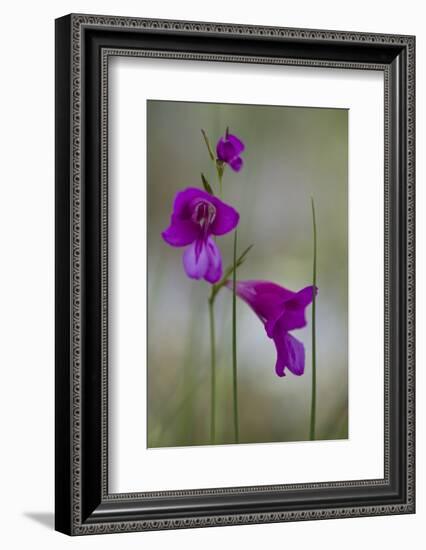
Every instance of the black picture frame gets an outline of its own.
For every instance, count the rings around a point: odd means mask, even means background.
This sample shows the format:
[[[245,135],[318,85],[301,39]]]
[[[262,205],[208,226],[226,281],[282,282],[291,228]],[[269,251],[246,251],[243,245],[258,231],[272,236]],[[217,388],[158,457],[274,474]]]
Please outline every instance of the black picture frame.
[[[415,513],[414,390],[414,295],[415,41],[414,36],[284,28],[72,14],[56,20],[56,416],[55,443],[56,461],[56,530],[71,535],[78,535],[164,529]],[[384,479],[163,492],[119,494],[108,494],[107,443],[108,364],[107,347],[107,181],[106,131],[108,116],[107,79],[108,57],[112,55],[132,55],[137,52],[146,57],[220,61],[383,70],[385,86],[384,108],[385,126],[384,155],[385,260],[384,281],[385,312],[384,451]]]

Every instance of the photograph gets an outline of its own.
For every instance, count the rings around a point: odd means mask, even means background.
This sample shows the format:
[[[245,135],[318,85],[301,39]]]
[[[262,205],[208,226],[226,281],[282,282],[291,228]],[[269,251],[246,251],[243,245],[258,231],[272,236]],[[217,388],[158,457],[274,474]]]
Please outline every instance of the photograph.
[[[232,104],[174,101],[147,99],[147,364],[139,367],[147,370],[147,448],[348,439],[349,435],[348,382],[348,109],[307,106]]]

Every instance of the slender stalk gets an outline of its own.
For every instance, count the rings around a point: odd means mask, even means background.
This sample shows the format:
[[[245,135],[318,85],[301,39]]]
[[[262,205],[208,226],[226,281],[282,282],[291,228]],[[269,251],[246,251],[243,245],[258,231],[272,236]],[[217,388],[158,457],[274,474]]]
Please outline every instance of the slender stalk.
[[[251,245],[245,249],[243,253],[237,258],[236,255],[237,247],[236,234],[234,237],[234,251],[233,264],[225,270],[223,277],[219,283],[212,285],[210,296],[208,300],[209,310],[210,333],[211,349],[211,409],[210,440],[213,445],[215,441],[215,429],[216,409],[215,405],[216,381],[216,367],[215,344],[215,328],[214,303],[217,295],[227,282],[232,275],[235,289],[236,277],[236,271],[244,262],[248,253],[254,245]],[[236,342],[236,312],[233,308],[233,361],[234,383],[234,407],[235,429],[236,438],[238,441],[238,414],[237,391],[237,379]],[[233,301],[233,307],[236,311],[236,296],[234,292]]]
[[[315,440],[316,405],[316,290],[317,268],[317,234],[315,210],[314,200],[311,198],[312,215],[313,237],[313,288],[312,311],[312,387],[311,404],[310,427],[310,440]]]
[[[236,327],[237,323],[236,316],[236,282],[237,260],[237,232],[235,229],[234,236],[233,263],[233,285],[232,308],[232,354],[233,376],[233,402],[234,424],[235,442],[239,444],[239,430],[238,407],[237,369],[237,342]]]
[[[193,393],[188,393],[188,389],[191,385],[194,374],[193,370],[193,354],[198,331],[199,324],[196,315],[191,315],[187,331],[188,334],[185,347],[183,371],[183,394],[181,404],[182,408],[180,420],[180,426],[181,434],[180,441],[186,445],[193,444],[193,440],[195,424],[194,411],[194,397]],[[199,305],[198,300],[194,301],[195,309],[198,309]],[[175,393],[175,387],[171,391]]]
[[[154,445],[149,445],[151,446],[160,447],[165,445],[162,440],[163,434],[169,430],[171,425],[174,433],[175,433],[175,429],[174,424],[181,419],[181,415],[185,413],[185,409],[187,405],[188,400],[193,399],[196,394],[199,390],[200,386],[204,383],[204,377],[197,380],[190,385],[181,402],[178,406],[166,412],[165,416],[159,428],[159,432],[157,436],[157,443]]]
[[[216,429],[216,402],[215,398],[216,390],[216,365],[215,342],[215,329],[214,306],[214,297],[212,296],[208,299],[209,311],[210,333],[211,357],[211,402],[210,435],[210,443],[215,445],[215,441],[216,435],[215,433]]]

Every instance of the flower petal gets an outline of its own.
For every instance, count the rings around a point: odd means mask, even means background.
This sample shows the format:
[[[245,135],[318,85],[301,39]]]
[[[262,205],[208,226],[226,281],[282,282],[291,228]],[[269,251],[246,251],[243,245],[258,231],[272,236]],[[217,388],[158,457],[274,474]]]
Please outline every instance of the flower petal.
[[[186,246],[198,238],[200,231],[198,226],[190,220],[182,220],[174,216],[172,216],[171,224],[162,234],[163,239],[170,245],[176,247]]]
[[[197,224],[193,222],[193,214],[197,204],[201,201],[212,204],[216,210],[214,219],[209,228],[209,232],[219,236],[227,233],[235,228],[239,221],[239,214],[235,209],[218,198],[198,188],[187,188],[176,194],[174,202],[172,218],[170,228],[164,232],[163,236],[168,243],[174,246],[184,246],[174,244],[167,239],[169,230],[171,234],[170,239],[174,242],[173,230],[171,230],[171,226],[175,224],[178,232],[185,229],[179,222],[187,222],[194,225],[194,233],[197,228]],[[192,242],[197,236],[196,234],[192,240],[186,242],[185,244]],[[188,226],[186,230],[187,233],[191,231]]]
[[[234,149],[235,153],[236,157],[237,156],[244,151],[245,147],[244,143],[237,137],[236,136],[232,134],[228,134],[227,139],[232,145]]]
[[[229,164],[232,169],[236,172],[239,172],[241,169],[243,165],[243,159],[240,157],[236,157],[230,161]]]
[[[193,279],[200,279],[205,277],[209,267],[209,259],[207,249],[203,240],[196,240],[186,249],[183,255],[183,263],[186,274]]]
[[[280,328],[285,331],[288,331],[305,327],[307,323],[305,314],[305,310],[308,305],[310,305],[313,299],[313,286],[308,286],[300,291],[293,297],[285,302],[284,306],[284,310],[279,320]],[[317,287],[314,291],[318,292]]]
[[[237,281],[236,294],[250,306],[263,322],[274,321],[281,315],[285,301],[293,297],[296,293],[269,281],[255,280]],[[227,284],[228,288],[232,289],[232,282],[228,280]]]
[[[202,200],[206,200],[207,202],[211,202],[211,195],[199,188],[188,187],[188,188],[178,192],[175,197],[173,207],[173,213],[172,218],[177,218],[185,220],[190,220],[192,216],[193,212],[192,206],[197,199]]]
[[[209,237],[207,241],[206,246],[208,258],[208,266],[207,271],[204,277],[207,281],[213,284],[219,281],[222,276],[222,260],[220,251],[217,245],[213,239]]]
[[[310,285],[297,292],[295,297],[292,300],[302,307],[306,307],[306,306],[310,305],[313,300],[313,293],[314,289],[313,285]],[[318,287],[315,287],[315,296],[317,296],[318,292]]]
[[[303,343],[298,340],[288,333],[276,330],[274,337],[274,341],[277,352],[277,359],[275,369],[277,375],[281,377],[285,376],[285,368],[288,368],[293,374],[300,376],[304,374],[305,360],[305,351]]]
[[[237,154],[232,144],[228,141],[222,138],[220,138],[218,142],[216,147],[216,151],[218,159],[222,161],[227,163],[231,161]]]
[[[216,210],[216,214],[215,218],[210,227],[210,231],[215,235],[222,235],[227,233],[231,231],[238,225],[239,219],[239,214],[234,208],[215,197],[210,196],[210,202],[215,206]]]
[[[244,151],[245,147],[242,141],[234,135],[229,134],[225,137],[221,137],[218,142],[216,146],[216,151],[218,159],[224,162],[228,163],[232,166],[231,162],[237,157],[238,157],[240,153]],[[238,168],[232,168],[236,171],[239,171],[243,162],[241,161]]]

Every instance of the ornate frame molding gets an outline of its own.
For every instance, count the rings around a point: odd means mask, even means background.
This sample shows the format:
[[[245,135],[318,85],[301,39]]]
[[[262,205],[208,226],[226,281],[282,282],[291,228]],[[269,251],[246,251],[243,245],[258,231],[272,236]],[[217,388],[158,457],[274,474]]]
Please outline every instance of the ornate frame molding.
[[[64,435],[57,433],[57,529],[74,535],[283,521],[414,513],[414,169],[415,169],[415,37],[71,14],[57,21],[57,194],[68,194],[57,205],[57,217],[68,213],[69,225],[57,220],[57,243],[61,246],[69,239],[65,252],[57,249],[57,425],[62,429],[68,420],[69,428]],[[280,64],[383,71],[385,77],[385,475],[381,480],[124,494],[109,494],[107,470],[108,330],[108,60],[112,56],[138,56],[139,57]],[[90,472],[100,473],[96,483],[88,484],[83,450],[88,453],[84,431],[88,411],[83,408],[87,397],[84,329],[89,245],[86,231],[92,231],[84,204],[88,179],[86,152],[89,143],[86,135],[91,92],[87,69],[94,59],[99,64],[100,116],[96,130],[99,134],[99,217],[100,255],[99,260],[99,456],[96,456],[97,467]],[[400,482],[398,496],[378,504],[316,506],[307,500],[306,508],[154,517],[141,512],[131,517],[122,510],[146,499],[238,495],[244,503],[244,495],[268,493],[303,493],[310,489],[331,491],[394,486],[392,438],[405,437],[405,468],[397,473],[406,478]],[[167,36],[229,37],[242,44],[246,39],[307,45],[313,50],[320,43],[332,51],[353,51],[352,58],[338,59],[185,51],[108,44],[89,47],[88,30],[96,40],[96,31],[108,30],[134,37],[139,33],[148,37],[167,34]],[[389,59],[379,62],[367,58],[357,62],[357,47],[369,45],[375,52],[389,52]],[[397,434],[391,428],[395,398],[401,399],[405,425]],[[406,124],[395,128],[395,101],[406,105]],[[402,362],[404,380],[395,388],[395,360]],[[392,289],[401,284],[401,312],[393,301]],[[406,339],[394,346],[392,337],[401,323],[399,336]],[[68,314],[61,310],[64,300],[69,300]],[[69,401],[63,404],[64,387],[69,392]],[[69,120],[62,126],[68,104]],[[396,255],[401,264],[395,275]],[[395,196],[395,180],[399,195]]]

